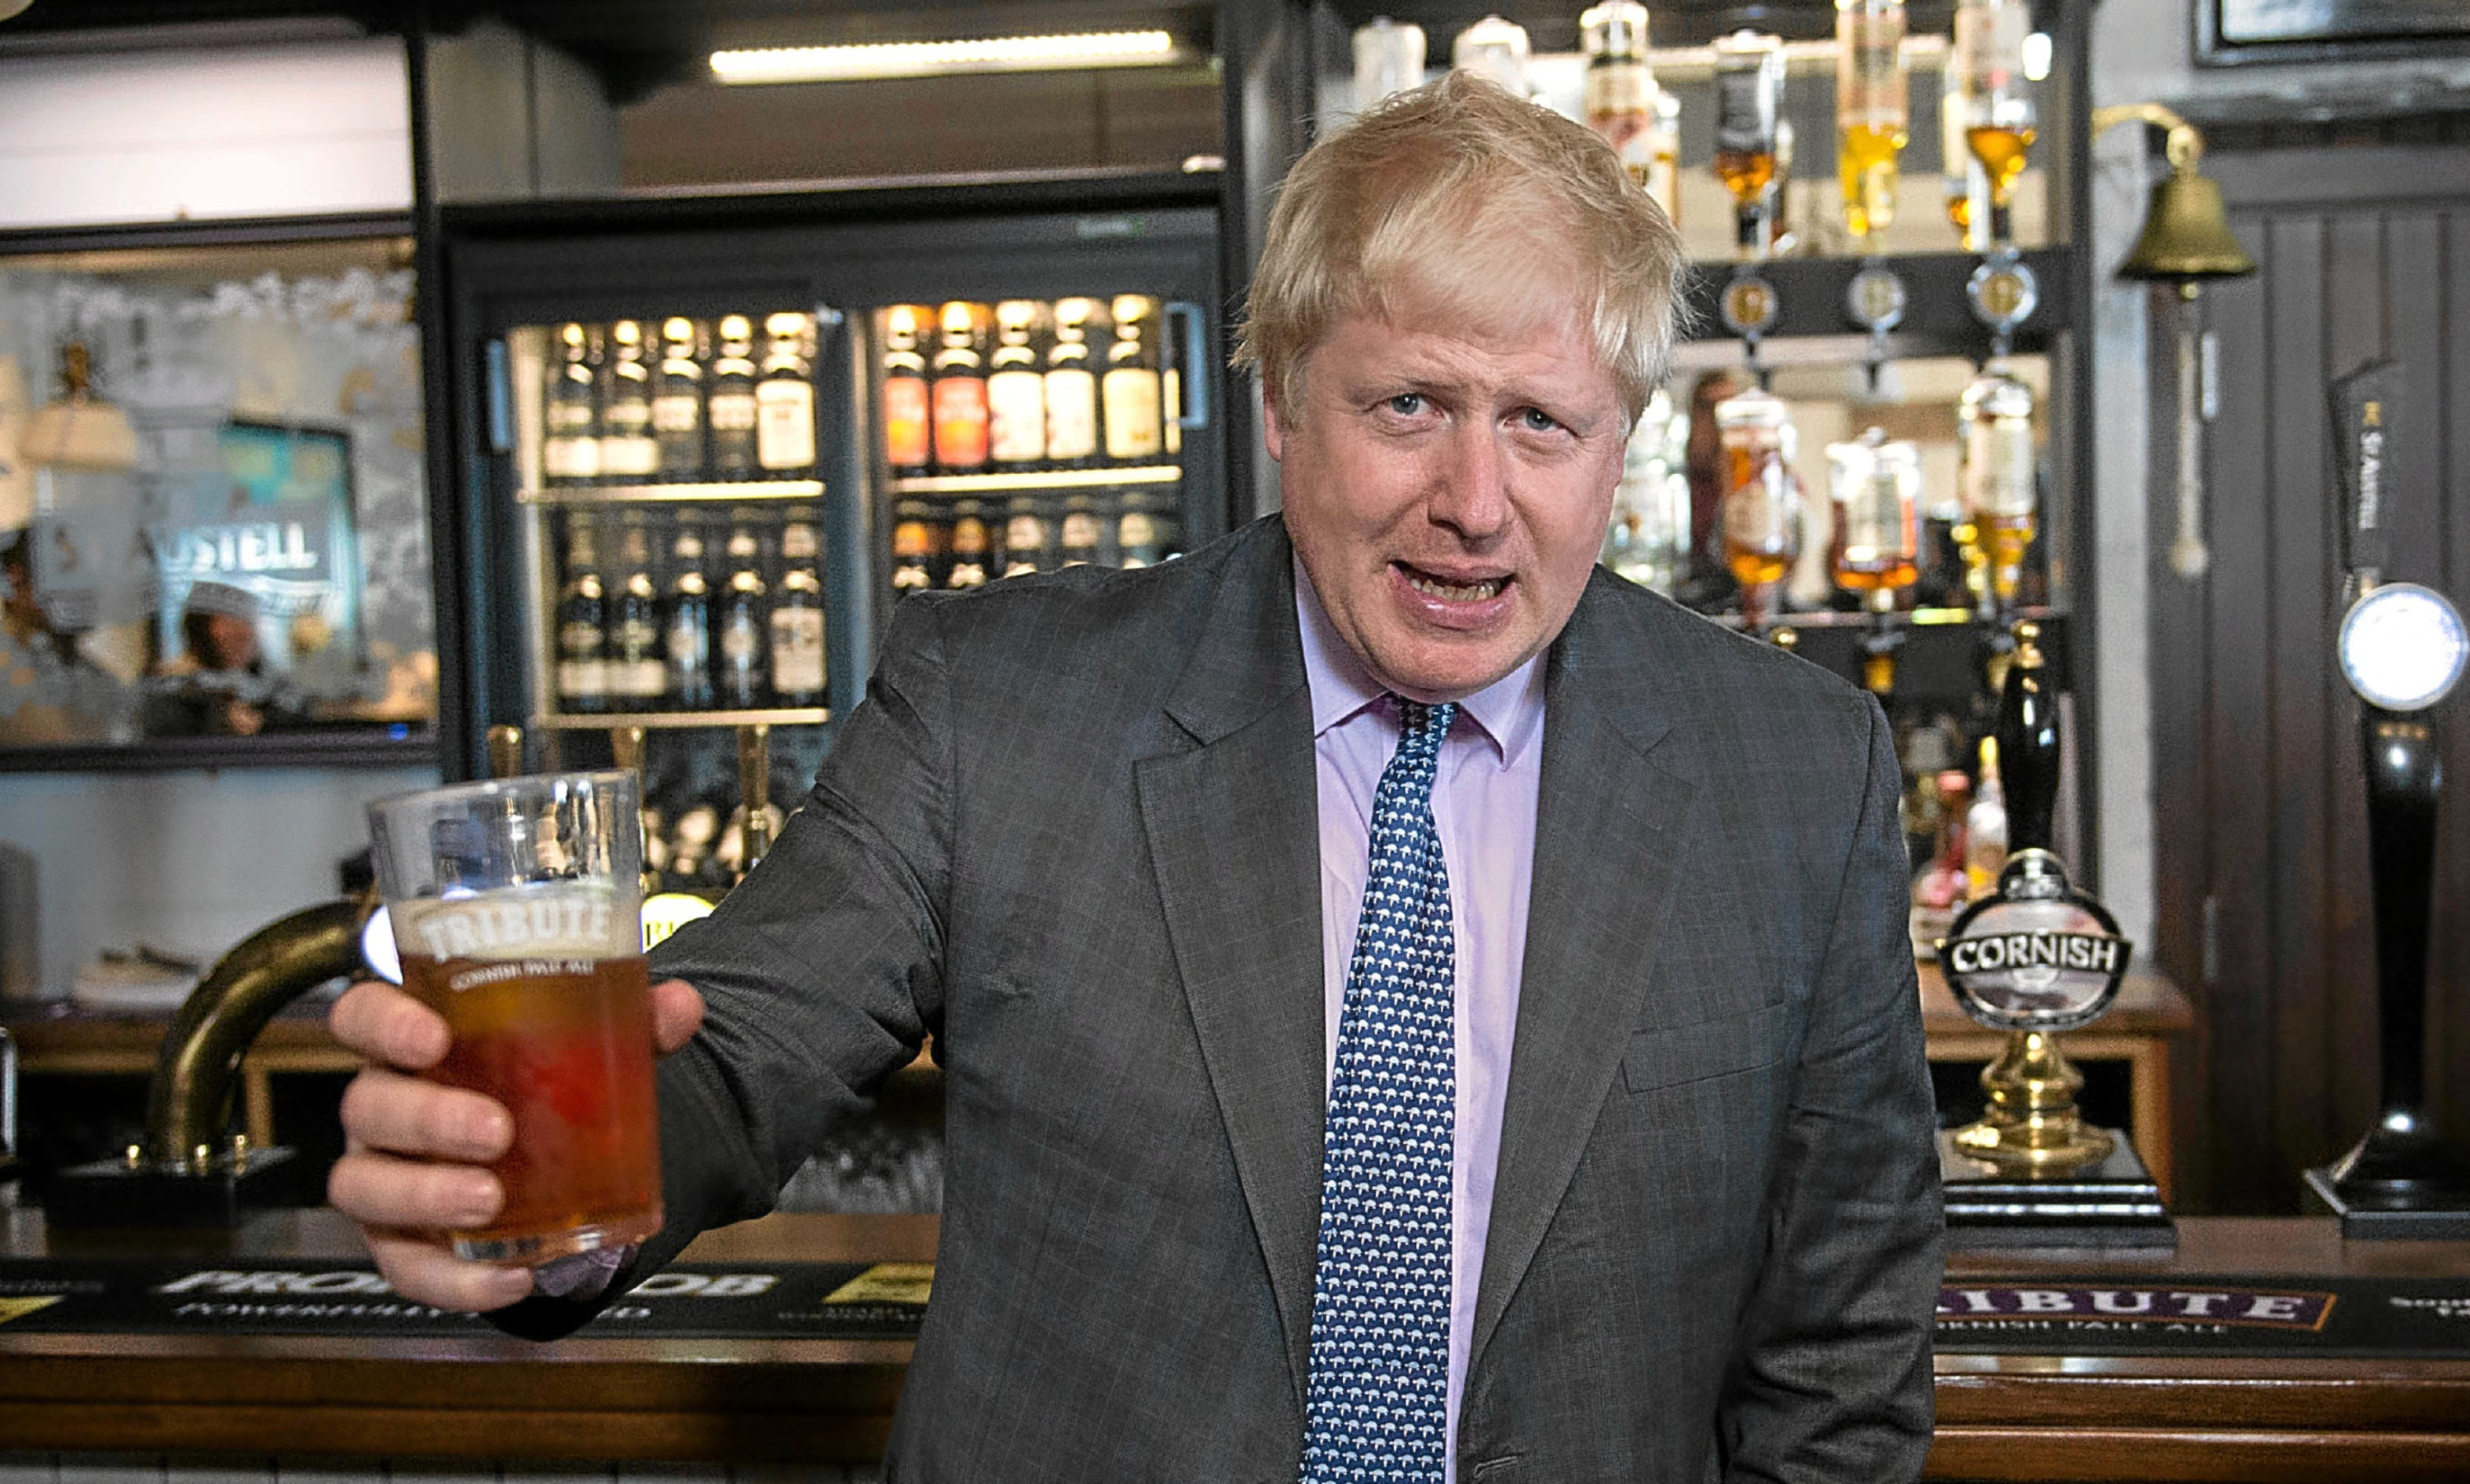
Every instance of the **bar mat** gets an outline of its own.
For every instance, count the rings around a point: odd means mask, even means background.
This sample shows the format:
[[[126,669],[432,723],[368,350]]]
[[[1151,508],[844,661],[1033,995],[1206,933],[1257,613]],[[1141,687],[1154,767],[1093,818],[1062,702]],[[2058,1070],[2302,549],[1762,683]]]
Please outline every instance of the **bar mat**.
[[[1940,1289],[1935,1346],[1940,1353],[2045,1354],[2049,1355],[2299,1356],[2419,1358],[2470,1356],[2470,1277],[2433,1279],[2197,1276],[2155,1278],[2113,1275],[1950,1282]]]
[[[400,1300],[365,1262],[0,1259],[0,1336],[23,1333],[442,1337],[495,1335],[498,1332],[476,1315]],[[578,1332],[580,1337],[916,1339],[934,1271],[927,1264],[676,1264],[641,1282]]]

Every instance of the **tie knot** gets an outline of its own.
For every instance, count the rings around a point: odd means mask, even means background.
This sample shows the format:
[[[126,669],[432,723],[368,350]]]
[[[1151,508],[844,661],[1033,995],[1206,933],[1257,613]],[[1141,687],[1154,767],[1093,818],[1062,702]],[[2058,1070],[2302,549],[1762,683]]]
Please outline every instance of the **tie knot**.
[[[1428,737],[1435,740],[1446,735],[1454,722],[1458,707],[1457,703],[1426,704],[1400,698],[1402,729],[1402,741],[1422,741]]]

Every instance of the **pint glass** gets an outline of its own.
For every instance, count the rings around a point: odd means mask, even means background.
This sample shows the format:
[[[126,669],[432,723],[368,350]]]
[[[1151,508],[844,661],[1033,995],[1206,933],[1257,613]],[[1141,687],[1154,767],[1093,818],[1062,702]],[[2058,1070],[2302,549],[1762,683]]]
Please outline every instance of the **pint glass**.
[[[369,806],[379,888],[388,907],[408,991],[440,1013],[451,1029],[451,1050],[428,1078],[489,1095],[509,1109],[515,1129],[510,1149],[492,1166],[504,1187],[504,1206],[487,1227],[452,1233],[454,1252],[467,1259],[527,1264],[647,1238],[662,1225],[652,1019],[641,933],[639,796],[630,772],[551,774],[467,784],[384,799]]]

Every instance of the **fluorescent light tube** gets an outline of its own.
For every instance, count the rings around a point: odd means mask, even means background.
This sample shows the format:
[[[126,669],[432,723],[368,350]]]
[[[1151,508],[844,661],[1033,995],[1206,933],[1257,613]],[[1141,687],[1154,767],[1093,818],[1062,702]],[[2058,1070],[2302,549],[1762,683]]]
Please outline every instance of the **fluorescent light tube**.
[[[1103,33],[721,51],[711,54],[710,64],[717,81],[732,84],[848,81],[979,72],[1059,70],[1166,64],[1181,59],[1173,35],[1166,31],[1151,30]]]

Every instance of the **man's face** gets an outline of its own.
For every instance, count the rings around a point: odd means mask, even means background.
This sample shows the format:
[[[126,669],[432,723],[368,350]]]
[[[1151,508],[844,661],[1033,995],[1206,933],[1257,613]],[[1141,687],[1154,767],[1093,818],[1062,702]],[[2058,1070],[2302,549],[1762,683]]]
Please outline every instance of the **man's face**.
[[[1628,429],[1617,386],[1573,317],[1505,338],[1358,315],[1340,321],[1289,383],[1290,407],[1269,407],[1267,449],[1281,463],[1285,519],[1301,562],[1336,630],[1379,684],[1401,696],[1430,703],[1465,697],[1505,676],[1555,638],[1576,605],[1604,537]]]

